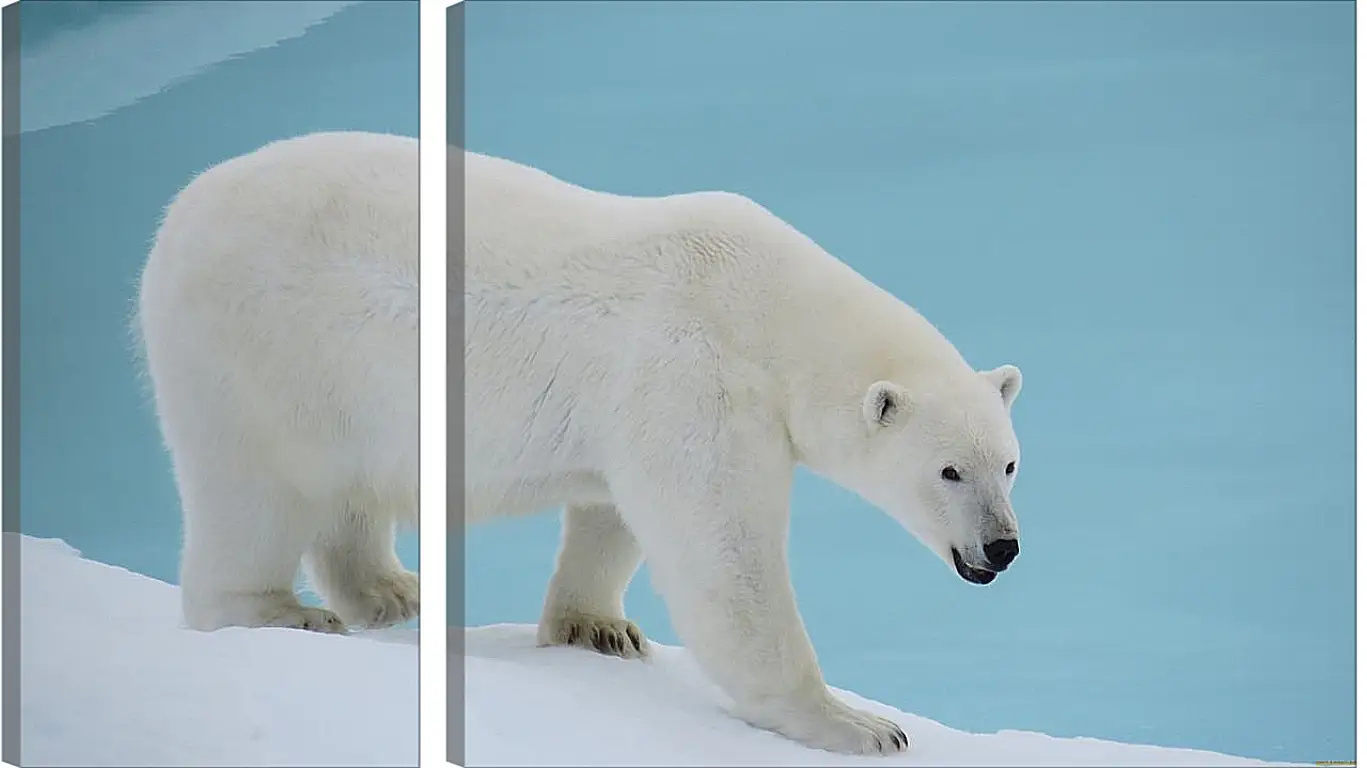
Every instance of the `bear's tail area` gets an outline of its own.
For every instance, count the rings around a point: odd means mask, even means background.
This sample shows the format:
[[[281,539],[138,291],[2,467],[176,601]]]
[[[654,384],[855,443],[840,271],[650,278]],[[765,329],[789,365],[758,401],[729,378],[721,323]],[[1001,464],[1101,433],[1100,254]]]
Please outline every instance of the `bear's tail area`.
[[[124,320],[127,343],[126,350],[129,354],[134,370],[134,376],[140,387],[143,407],[154,408],[155,394],[149,368],[142,312],[142,291],[145,279],[146,265],[139,275],[130,281],[132,289],[131,297]],[[148,252],[154,251],[156,247],[155,241]]]

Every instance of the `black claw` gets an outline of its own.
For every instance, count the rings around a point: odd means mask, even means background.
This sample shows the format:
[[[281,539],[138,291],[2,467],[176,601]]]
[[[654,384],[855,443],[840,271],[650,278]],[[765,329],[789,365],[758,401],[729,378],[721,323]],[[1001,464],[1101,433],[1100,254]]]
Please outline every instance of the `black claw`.
[[[633,649],[639,654],[644,654],[645,639],[635,628],[630,626],[620,631],[609,627],[587,626],[571,623],[564,628],[563,644],[589,647],[607,655],[628,656],[628,649]]]

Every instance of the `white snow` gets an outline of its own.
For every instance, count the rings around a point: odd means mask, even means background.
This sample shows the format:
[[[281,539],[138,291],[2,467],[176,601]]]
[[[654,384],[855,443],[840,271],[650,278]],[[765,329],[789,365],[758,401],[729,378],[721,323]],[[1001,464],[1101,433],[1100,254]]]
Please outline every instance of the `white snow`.
[[[746,765],[803,766],[1209,766],[1270,765],[1262,762],[1203,751],[1132,745],[1086,738],[1058,738],[1036,733],[1006,731],[990,734],[967,733],[837,690],[842,699],[897,721],[910,736],[910,752],[879,758],[855,758],[802,748],[776,735],[747,726],[723,713],[726,697],[710,684],[683,649],[655,644],[651,662],[625,661],[571,648],[535,649],[535,627],[524,625],[497,625],[465,630],[465,766],[735,766]],[[453,629],[450,663],[459,663],[459,656]]]
[[[21,756],[24,766],[164,766],[418,765],[418,632],[401,629],[341,636],[282,629],[227,629],[207,634],[182,628],[177,587],[138,574],[84,559],[64,542],[20,536]]]
[[[21,745],[23,765],[416,766],[418,759],[418,632],[412,628],[334,636],[279,629],[229,629],[204,634],[181,628],[177,587],[129,571],[83,559],[61,541],[19,537],[21,568]],[[1031,766],[1230,766],[1268,764],[1213,753],[1007,731],[991,734],[967,733],[839,691],[840,697],[898,721],[913,740],[911,752],[884,758],[854,758],[806,749],[773,734],[752,728],[724,714],[725,698],[700,672],[685,650],[656,644],[650,662],[619,660],[572,648],[537,649],[532,626],[502,625],[450,631],[455,642],[464,634],[466,766],[842,765]],[[450,663],[461,664],[459,645],[452,643]]]

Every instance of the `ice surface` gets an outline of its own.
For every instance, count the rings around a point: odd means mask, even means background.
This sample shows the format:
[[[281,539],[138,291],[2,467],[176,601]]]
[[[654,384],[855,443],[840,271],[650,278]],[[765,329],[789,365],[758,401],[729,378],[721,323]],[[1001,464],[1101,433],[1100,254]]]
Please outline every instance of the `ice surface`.
[[[64,542],[21,536],[21,754],[23,765],[266,766],[312,765],[383,766],[418,765],[418,631],[406,629],[338,636],[283,629],[227,629],[208,634],[182,628],[177,587],[129,571],[86,560]]]
[[[177,587],[128,571],[84,559],[61,541],[21,537],[22,757],[25,765],[417,765],[419,686],[416,630],[404,629],[339,636],[280,629],[229,629],[207,634],[181,628]],[[466,764],[475,766],[664,765],[1206,766],[1268,765],[1262,762],[1212,753],[1011,731],[973,735],[839,691],[840,697],[898,721],[913,740],[910,752],[881,759],[853,758],[808,749],[735,720],[724,712],[725,697],[707,681],[684,649],[656,644],[651,661],[623,661],[572,648],[536,649],[534,626],[496,625],[452,631],[454,641],[464,632]],[[450,661],[459,665],[462,648],[452,643]]]
[[[685,650],[656,644],[650,662],[620,660],[573,648],[535,648],[535,628],[527,625],[495,625],[465,630],[465,759],[468,766],[734,766],[745,765],[822,766],[854,765],[875,766],[1215,766],[1270,765],[1264,762],[1201,751],[1134,745],[1084,738],[1061,738],[1013,730],[987,734],[968,733],[837,690],[842,699],[897,721],[913,743],[908,753],[880,758],[856,758],[803,748],[774,734],[749,727],[723,713],[726,697],[706,680]],[[451,663],[459,663],[459,649],[452,643]]]

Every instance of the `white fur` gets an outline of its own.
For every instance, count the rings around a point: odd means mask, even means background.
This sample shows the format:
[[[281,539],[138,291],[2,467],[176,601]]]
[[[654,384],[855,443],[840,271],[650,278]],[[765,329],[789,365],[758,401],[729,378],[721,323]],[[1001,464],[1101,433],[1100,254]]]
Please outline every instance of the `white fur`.
[[[138,324],[164,438],[171,455],[183,509],[185,536],[181,572],[184,615],[189,627],[206,630],[227,626],[282,626],[341,632],[345,625],[381,626],[405,621],[419,612],[419,577],[403,568],[393,549],[396,524],[417,524],[418,452],[418,144],[415,139],[363,133],[320,133],[278,142],[211,168],[192,181],[169,205],[141,279]],[[301,607],[292,587],[302,559],[327,609]]]
[[[703,193],[657,198],[632,198],[593,192],[507,160],[465,153],[465,523],[565,506],[563,541],[539,630],[542,644],[569,643],[627,656],[639,655],[623,612],[622,595],[644,554],[680,637],[714,681],[735,699],[738,716],[812,746],[856,754],[905,749],[905,736],[888,720],[849,708],[828,693],[793,597],[786,556],[791,478],[799,462],[876,502],[947,561],[957,548],[969,565],[982,566],[984,542],[1016,535],[1005,465],[1018,457],[1008,409],[1019,388],[1020,372],[1009,366],[978,374],[920,314],[870,283],[760,206],[733,194]],[[952,463],[963,482],[948,484],[939,474]]]

